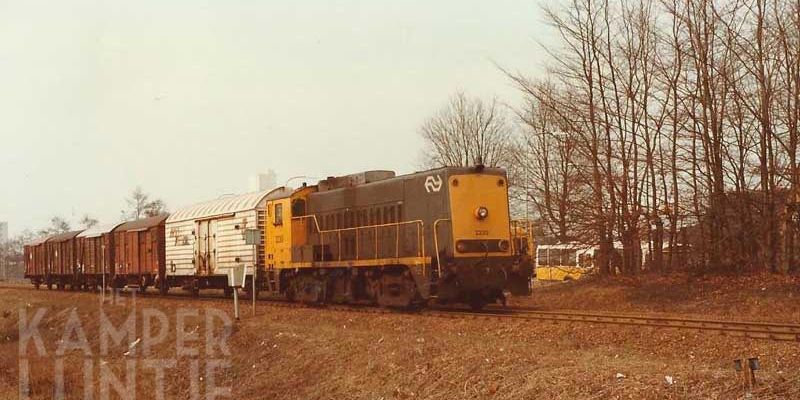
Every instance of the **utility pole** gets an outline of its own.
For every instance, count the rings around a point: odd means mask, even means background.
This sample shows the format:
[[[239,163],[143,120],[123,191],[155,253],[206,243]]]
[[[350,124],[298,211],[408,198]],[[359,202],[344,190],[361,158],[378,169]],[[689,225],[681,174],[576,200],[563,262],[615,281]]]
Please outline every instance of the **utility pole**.
[[[7,261],[6,263],[7,254],[6,243],[0,239],[0,271],[2,271],[2,281],[7,281]]]

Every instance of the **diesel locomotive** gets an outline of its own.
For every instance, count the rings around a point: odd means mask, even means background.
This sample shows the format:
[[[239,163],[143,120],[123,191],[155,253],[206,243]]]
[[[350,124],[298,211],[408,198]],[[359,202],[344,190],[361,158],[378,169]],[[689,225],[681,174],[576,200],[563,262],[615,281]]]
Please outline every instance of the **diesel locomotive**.
[[[515,252],[511,235],[506,173],[502,170],[478,166],[473,168],[443,168],[399,176],[390,171],[371,171],[359,174],[325,179],[314,186],[302,187],[285,196],[267,201],[266,246],[266,267],[268,274],[277,275],[279,290],[291,299],[313,302],[345,302],[362,300],[371,301],[381,305],[407,307],[434,299],[439,303],[465,303],[479,309],[487,303],[504,300],[504,292],[520,295],[528,294],[532,269],[529,260]]]
[[[510,219],[507,176],[503,169],[480,167],[447,167],[397,176],[391,171],[371,171],[330,178],[294,189],[284,187],[265,192],[225,198],[189,206],[168,216],[114,226],[82,235],[76,232],[39,240],[26,247],[26,274],[34,284],[57,282],[61,289],[68,283],[74,288],[95,287],[99,282],[114,286],[134,285],[143,291],[151,285],[166,293],[171,287],[182,287],[195,293],[207,288],[227,289],[228,272],[238,266],[245,266],[246,276],[245,290],[281,295],[291,300],[314,303],[339,303],[364,302],[393,307],[416,307],[432,302],[440,304],[463,303],[477,309],[491,302],[505,302],[505,294],[529,295],[532,276],[531,242],[520,238]],[[136,238],[129,240],[117,230],[135,233]],[[57,246],[62,252],[47,250]],[[258,240],[251,238],[256,231]]]

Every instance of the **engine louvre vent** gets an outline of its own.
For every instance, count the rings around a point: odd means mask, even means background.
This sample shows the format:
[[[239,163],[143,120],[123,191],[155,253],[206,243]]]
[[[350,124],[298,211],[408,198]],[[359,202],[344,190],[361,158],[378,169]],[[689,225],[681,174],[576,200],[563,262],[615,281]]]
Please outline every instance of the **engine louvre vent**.
[[[372,170],[359,173],[336,177],[329,177],[324,180],[318,182],[318,191],[323,191],[356,186],[392,178],[396,176],[394,171],[384,170]]]

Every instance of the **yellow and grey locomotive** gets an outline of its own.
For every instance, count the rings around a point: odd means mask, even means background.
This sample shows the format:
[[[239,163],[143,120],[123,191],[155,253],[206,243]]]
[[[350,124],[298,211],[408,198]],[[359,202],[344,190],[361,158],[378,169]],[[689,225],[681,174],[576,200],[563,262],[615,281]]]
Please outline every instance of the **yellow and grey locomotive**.
[[[434,300],[438,303],[466,303],[476,309],[494,301],[504,301],[504,292],[520,295],[528,295],[532,269],[528,258],[515,251],[510,231],[507,178],[504,170],[478,166],[470,168],[443,168],[399,176],[390,171],[372,171],[340,177],[330,177],[313,186],[306,186],[267,197],[264,227],[264,270],[259,276],[261,286],[270,291],[282,293],[294,300],[319,303],[365,301],[387,306],[408,307]]]

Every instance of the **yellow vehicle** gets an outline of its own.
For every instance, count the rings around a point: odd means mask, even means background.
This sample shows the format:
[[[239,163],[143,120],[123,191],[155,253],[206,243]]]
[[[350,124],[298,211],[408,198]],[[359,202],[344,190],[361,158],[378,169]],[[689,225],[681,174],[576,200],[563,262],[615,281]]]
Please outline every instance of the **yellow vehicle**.
[[[575,280],[590,272],[593,268],[593,263],[596,247],[587,247],[576,244],[566,243],[567,244],[543,245],[539,245],[536,250],[536,264],[535,275],[537,279],[542,280],[560,281]]]

